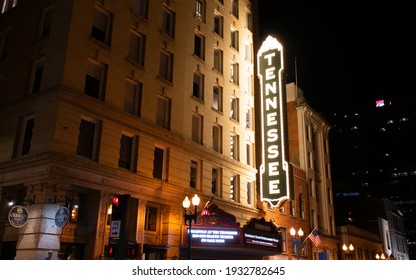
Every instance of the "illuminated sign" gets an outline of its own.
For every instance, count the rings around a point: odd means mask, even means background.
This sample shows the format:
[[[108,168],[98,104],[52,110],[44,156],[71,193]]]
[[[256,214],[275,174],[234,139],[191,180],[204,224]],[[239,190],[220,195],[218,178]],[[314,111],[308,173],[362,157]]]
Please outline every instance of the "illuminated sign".
[[[384,107],[385,105],[385,104],[384,100],[376,100],[376,107]]]
[[[191,229],[191,245],[210,246],[232,246],[237,245],[237,246],[241,245],[241,228],[232,228],[228,229],[222,228],[197,227]],[[189,228],[185,231],[189,234]]]
[[[284,103],[282,94],[281,73],[283,70],[283,46],[274,38],[269,35],[262,45],[257,55],[258,63],[258,75],[260,80],[261,90],[261,109],[262,163],[260,167],[260,178],[261,200],[269,202],[272,206],[276,207],[289,197],[289,166],[285,159],[284,112]]]
[[[278,248],[279,244],[280,241],[276,238],[274,237],[257,234],[245,232],[244,235],[244,242],[249,245],[263,246],[268,247]]]

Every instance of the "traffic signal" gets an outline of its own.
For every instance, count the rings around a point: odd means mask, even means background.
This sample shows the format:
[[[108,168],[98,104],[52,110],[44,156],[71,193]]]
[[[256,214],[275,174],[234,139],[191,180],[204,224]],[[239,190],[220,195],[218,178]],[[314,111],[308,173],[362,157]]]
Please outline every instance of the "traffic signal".
[[[109,258],[120,259],[126,258],[127,252],[127,229],[126,231],[128,216],[128,209],[130,197],[129,193],[122,195],[114,195],[111,201],[112,205],[111,223],[110,232],[110,236],[108,254]],[[136,253],[137,249],[133,251]]]
[[[138,248],[137,243],[128,241],[127,246],[127,251],[126,255],[127,259],[136,259],[138,255]]]
[[[109,259],[118,259],[118,244],[111,244],[105,247],[107,247],[106,254],[107,252],[106,257]]]
[[[127,209],[127,204],[130,197],[130,195],[126,194],[124,195],[119,195],[113,196],[112,201],[112,220],[124,220]]]

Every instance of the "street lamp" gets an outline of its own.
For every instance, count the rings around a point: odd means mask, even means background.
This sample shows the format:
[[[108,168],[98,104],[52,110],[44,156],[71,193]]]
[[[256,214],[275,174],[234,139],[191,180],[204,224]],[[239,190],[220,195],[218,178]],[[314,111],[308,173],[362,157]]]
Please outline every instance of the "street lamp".
[[[375,256],[377,260],[381,260],[379,259],[384,260],[386,259],[384,253],[382,252],[380,256],[377,252],[377,254]]]
[[[191,202],[188,197],[189,196],[186,196],[182,203],[182,205],[184,209],[184,222],[186,226],[188,221],[188,223],[189,228],[188,229],[188,258],[190,261],[191,257],[191,238],[192,220],[195,224],[197,220],[197,208],[200,202],[200,198],[199,198],[196,193],[195,195],[192,199],[192,203],[194,207],[194,213],[192,213],[192,210],[188,210],[191,204]]]
[[[301,259],[300,258],[300,255],[302,250],[303,238],[304,233],[302,229],[300,228],[296,233],[296,231],[293,227],[290,229],[290,233],[292,237],[292,247],[294,247],[296,248],[297,260]],[[296,235],[297,232],[297,237]]]
[[[342,247],[343,250],[345,255],[346,255],[350,258],[348,259],[352,259],[352,255],[354,250],[354,247],[351,242],[349,246],[348,246],[344,243]]]

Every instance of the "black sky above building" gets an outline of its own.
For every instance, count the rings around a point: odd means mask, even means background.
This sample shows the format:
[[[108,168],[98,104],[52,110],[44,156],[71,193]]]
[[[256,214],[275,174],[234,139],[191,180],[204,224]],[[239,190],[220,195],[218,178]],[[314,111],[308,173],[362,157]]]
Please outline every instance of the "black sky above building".
[[[416,9],[411,1],[388,1],[378,2],[370,7],[367,3],[355,1],[326,3],[316,3],[316,1],[283,1],[259,0],[260,38],[261,43],[269,34],[275,37],[284,45],[285,57],[285,67],[288,73],[287,82],[296,82],[304,91],[305,96],[314,109],[327,115],[337,111],[351,111],[365,107],[374,106],[376,99],[390,99],[395,103],[409,104],[416,99],[414,82],[416,72],[414,67],[416,60],[414,39],[416,32]]]

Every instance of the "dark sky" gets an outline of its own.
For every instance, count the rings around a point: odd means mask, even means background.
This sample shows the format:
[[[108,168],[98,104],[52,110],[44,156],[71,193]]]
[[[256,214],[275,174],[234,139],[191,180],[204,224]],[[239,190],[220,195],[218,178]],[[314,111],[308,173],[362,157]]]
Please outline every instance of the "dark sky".
[[[259,0],[260,38],[261,43],[269,34],[275,37],[284,45],[285,59],[285,67],[288,72],[288,82],[295,82],[295,56],[296,60],[298,85],[304,90],[304,95],[316,111],[328,114],[347,109],[353,110],[374,105],[376,99],[387,98],[397,103],[411,103],[408,99],[415,100],[416,88],[413,82],[416,78],[415,63],[416,44],[412,41],[416,40],[416,9],[412,7],[411,1],[381,1],[372,6],[366,6],[367,2],[349,1],[337,1],[318,4],[314,1],[302,1],[286,0]]]

